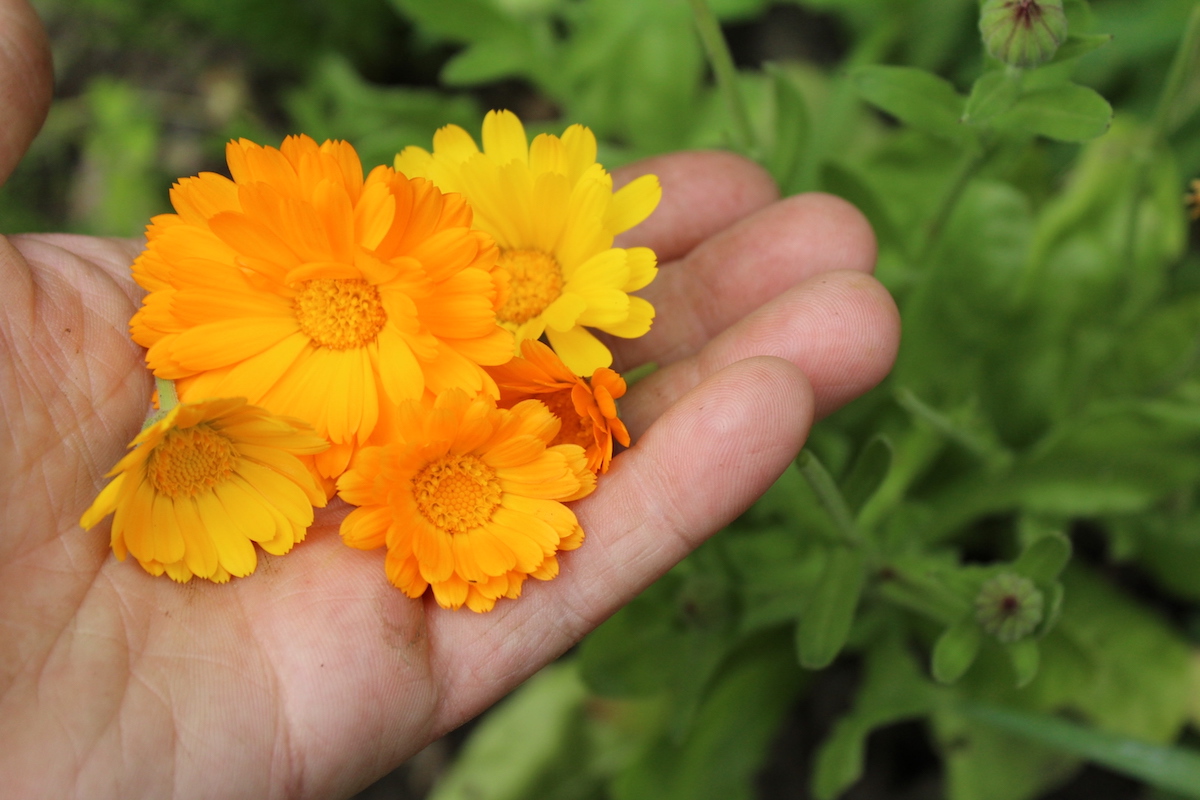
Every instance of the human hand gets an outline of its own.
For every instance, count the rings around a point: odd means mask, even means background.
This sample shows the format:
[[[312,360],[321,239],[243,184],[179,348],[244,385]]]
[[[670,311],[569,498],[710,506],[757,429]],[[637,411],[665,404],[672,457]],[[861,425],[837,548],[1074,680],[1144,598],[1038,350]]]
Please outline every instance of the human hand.
[[[562,574],[549,583],[529,582],[521,599],[501,602],[490,614],[445,611],[429,598],[410,600],[384,579],[381,553],[348,549],[336,533],[347,506],[336,502],[319,513],[307,539],[285,558],[263,556],[256,574],[221,586],[198,580],[182,586],[116,560],[109,554],[106,523],[87,534],[76,522],[144,419],[151,389],[140,351],[128,339],[127,324],[141,296],[128,274],[137,243],[61,235],[0,238],[0,275],[7,307],[0,324],[0,393],[7,439],[0,461],[7,512],[0,544],[0,784],[13,797],[333,797],[350,795],[438,736],[477,714],[576,641],[752,502],[797,454],[812,420],[872,387],[887,372],[897,347],[898,319],[889,296],[868,274],[874,259],[874,239],[860,214],[835,197],[812,195],[778,201],[768,176],[748,161],[723,153],[681,153],[654,159],[616,173],[619,184],[647,171],[658,174],[665,190],[659,211],[617,244],[655,248],[664,267],[644,293],[658,311],[655,327],[643,339],[611,341],[621,371],[654,360],[661,370],[631,389],[621,407],[636,444],[614,462],[595,493],[573,506],[588,536],[581,550],[561,555]],[[37,127],[49,91],[32,14],[19,0],[0,2],[0,93],[12,124],[0,138],[0,177],[7,174]]]

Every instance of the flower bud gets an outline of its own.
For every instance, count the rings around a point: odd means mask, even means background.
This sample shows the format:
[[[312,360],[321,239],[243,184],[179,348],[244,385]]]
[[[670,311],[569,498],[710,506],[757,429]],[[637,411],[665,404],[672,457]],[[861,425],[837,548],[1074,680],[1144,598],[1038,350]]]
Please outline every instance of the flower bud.
[[[1067,36],[1067,23],[1062,0],[986,0],[981,10],[980,27],[986,49],[990,55],[1011,66],[1026,68],[1036,66],[1050,59]]]
[[[1019,641],[1032,633],[1043,619],[1044,596],[1031,580],[1013,572],[1003,572],[984,582],[975,600],[976,618],[983,629],[1002,643],[1009,644]]]

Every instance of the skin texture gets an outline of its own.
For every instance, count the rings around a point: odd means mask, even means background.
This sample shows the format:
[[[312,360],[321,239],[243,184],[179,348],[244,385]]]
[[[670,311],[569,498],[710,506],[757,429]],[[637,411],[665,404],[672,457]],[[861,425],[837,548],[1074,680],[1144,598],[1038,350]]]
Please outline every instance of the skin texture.
[[[757,498],[798,452],[813,420],[874,386],[892,365],[900,333],[892,299],[870,275],[876,247],[864,217],[840,199],[814,194],[779,201],[767,174],[751,163],[727,153],[695,152],[659,157],[619,172],[617,183],[654,171],[665,185],[662,207],[621,242],[653,247],[664,268],[646,293],[659,311],[652,333],[637,341],[616,340],[620,369],[655,360],[662,369],[631,390],[622,409],[637,443],[618,458],[593,495],[574,505],[588,536],[582,548],[561,557],[562,575],[551,583],[529,582],[523,597],[484,615],[441,610],[430,597],[412,601],[386,583],[382,551],[362,552],[341,545],[336,527],[349,508],[338,501],[320,513],[307,539],[285,558],[262,555],[256,574],[220,587],[199,579],[182,586],[115,559],[108,549],[108,523],[84,533],[77,521],[143,421],[152,383],[125,329],[141,295],[127,272],[140,243],[62,235],[0,237],[0,277],[6,309],[0,320],[0,472],[6,523],[0,530],[0,774],[5,798],[333,798],[351,795],[448,730],[476,715],[583,636]],[[0,177],[10,172],[46,113],[50,83],[44,37],[23,0],[0,0]]]

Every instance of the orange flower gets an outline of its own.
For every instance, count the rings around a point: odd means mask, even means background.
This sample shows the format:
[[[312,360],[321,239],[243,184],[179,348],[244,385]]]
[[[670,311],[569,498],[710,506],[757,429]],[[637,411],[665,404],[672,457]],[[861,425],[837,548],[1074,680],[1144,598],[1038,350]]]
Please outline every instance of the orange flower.
[[[282,555],[304,538],[313,518],[313,506],[325,506],[325,495],[301,459],[328,448],[328,444],[301,422],[272,415],[237,398],[178,404],[139,433],[130,444],[130,450],[108,474],[112,479],[81,518],[81,526],[88,530],[112,512],[111,547],[120,561],[131,552],[145,570],[157,576],[165,572],[175,581],[186,582],[195,575],[220,583],[252,573],[258,564],[254,543],[270,554]]]
[[[595,476],[588,470],[582,448],[572,444],[551,445],[560,424],[541,402],[522,402],[510,409],[498,409],[490,396],[469,397],[458,389],[439,395],[431,406],[411,400],[399,408],[401,441],[384,446],[363,448],[337,483],[341,498],[359,507],[342,522],[341,536],[348,545],[365,550],[387,545],[386,571],[390,581],[412,598],[421,596],[429,586],[441,607],[490,611],[500,597],[517,598],[527,577],[549,580],[558,574],[557,551],[577,548],[585,536],[573,512],[561,503],[582,497],[594,490]]]
[[[149,349],[146,361],[159,378],[177,380],[183,401],[237,395],[274,412],[305,420],[334,446],[316,458],[320,474],[332,478],[343,471],[353,451],[371,435],[382,407],[453,388],[495,394],[494,382],[479,366],[501,364],[512,355],[512,335],[496,324],[495,311],[506,293],[507,274],[496,268],[497,249],[488,235],[471,230],[472,214],[462,197],[443,194],[426,180],[410,180],[387,167],[377,167],[364,180],[358,156],[348,143],[288,137],[279,150],[240,140],[226,146],[232,180],[209,172],[177,182],[170,195],[177,213],[153,218],[146,250],[134,265],[134,278],[150,292],[130,324],[134,340]]]
[[[613,438],[628,448],[631,437],[618,416],[615,400],[623,396],[626,390],[625,380],[610,368],[596,368],[589,382],[575,375],[549,347],[535,340],[526,340],[521,343],[522,357],[517,357],[505,364],[488,370],[501,390],[501,407],[509,407],[525,399],[533,398],[543,401],[562,422],[562,428],[553,443],[575,443],[585,448],[591,472],[607,472],[613,456]]]

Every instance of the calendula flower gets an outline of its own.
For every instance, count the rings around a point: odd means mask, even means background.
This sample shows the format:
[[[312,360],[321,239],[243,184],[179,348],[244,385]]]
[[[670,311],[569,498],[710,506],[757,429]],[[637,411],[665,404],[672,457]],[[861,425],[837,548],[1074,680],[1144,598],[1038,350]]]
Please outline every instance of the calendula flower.
[[[593,472],[607,472],[612,459],[614,438],[625,447],[630,445],[628,430],[618,417],[615,400],[623,396],[626,390],[625,381],[617,372],[605,367],[596,369],[589,380],[576,376],[550,348],[538,341],[528,340],[521,343],[522,355],[501,366],[488,368],[501,392],[500,407],[509,407],[530,398],[542,401],[563,423],[552,444],[568,443],[577,444],[585,448],[589,469]]]
[[[279,414],[304,419],[334,446],[316,459],[322,475],[333,477],[344,469],[354,449],[372,434],[381,407],[457,387],[472,393],[497,391],[480,364],[497,365],[512,356],[512,337],[494,318],[508,275],[496,267],[497,251],[489,236],[471,228],[471,211],[461,197],[444,194],[426,180],[412,180],[380,166],[364,179],[358,156],[348,143],[288,137],[279,150],[240,140],[226,146],[232,180],[210,173],[178,181],[170,195],[177,213],[153,218],[146,250],[134,265],[134,278],[150,292],[130,324],[134,340],[148,349],[147,362],[158,377],[178,381],[183,400],[239,396]]]
[[[587,375],[612,363],[611,353],[589,328],[620,337],[639,337],[648,331],[655,311],[647,300],[628,294],[645,286],[656,276],[656,257],[649,248],[612,248],[613,236],[643,221],[654,210],[662,195],[656,176],[644,176],[613,193],[611,176],[596,161],[596,139],[590,130],[580,125],[569,126],[561,138],[542,133],[529,144],[521,121],[509,111],[492,112],[483,121],[481,153],[469,133],[451,124],[435,133],[432,154],[418,147],[408,147],[395,158],[396,169],[410,177],[427,177],[444,191],[463,193],[475,211],[474,226],[492,235],[500,248],[499,265],[511,274],[511,290],[497,314],[501,324],[515,334],[517,342],[546,335],[552,347],[575,374]]]
[[[254,543],[270,554],[282,555],[303,539],[313,519],[313,506],[325,506],[325,493],[299,457],[318,453],[330,445],[302,422],[275,416],[238,398],[179,404],[141,431],[130,445],[131,451],[107,474],[113,478],[83,515],[80,524],[88,530],[112,512],[111,547],[120,561],[130,552],[148,572],[186,583],[193,575],[219,582],[251,574],[258,564]]]
[[[557,552],[577,548],[585,536],[573,512],[562,503],[589,494],[596,484],[580,445],[552,444],[560,423],[540,401],[525,401],[509,409],[498,409],[490,396],[471,397],[459,390],[449,390],[429,405],[410,400],[399,409],[401,441],[384,446],[363,448],[338,482],[339,496],[358,507],[342,522],[341,535],[346,543],[361,550],[387,546],[386,573],[391,582],[411,597],[420,597],[430,586],[441,607],[490,611],[500,597],[517,598],[527,577],[548,580],[558,575]]]

